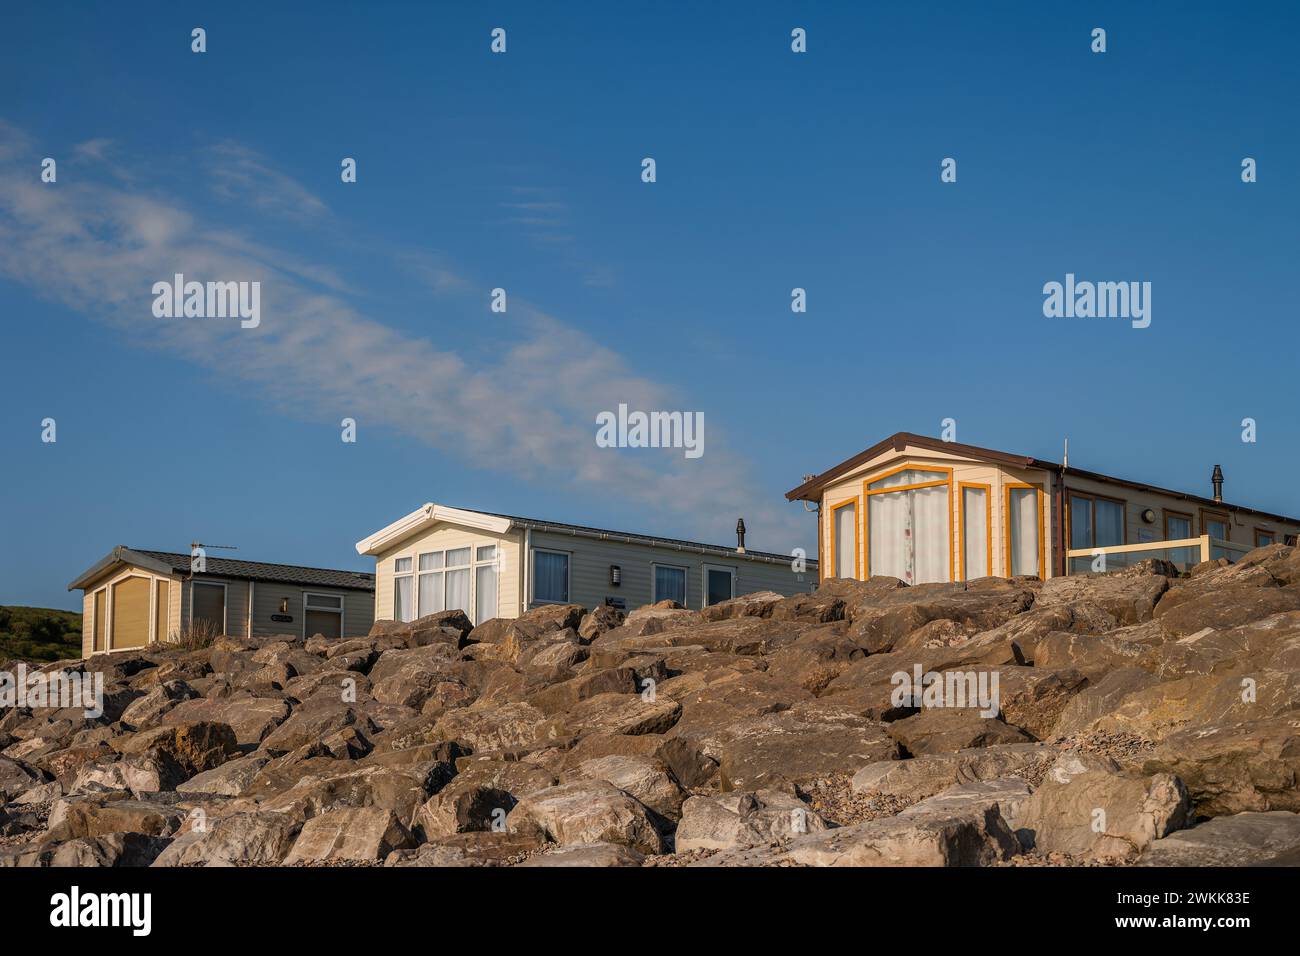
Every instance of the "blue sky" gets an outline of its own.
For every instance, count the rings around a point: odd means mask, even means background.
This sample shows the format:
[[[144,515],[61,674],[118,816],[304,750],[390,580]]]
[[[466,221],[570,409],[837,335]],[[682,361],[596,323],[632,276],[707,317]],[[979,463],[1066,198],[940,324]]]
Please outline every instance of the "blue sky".
[[[65,583],[116,544],[184,551],[191,540],[237,545],[242,558],[365,569],[353,542],[426,501],[727,543],[743,513],[752,547],[783,552],[815,541],[813,519],[781,496],[800,481],[900,429],[938,435],[942,418],[956,418],[959,441],[1056,459],[1068,435],[1072,465],[1204,494],[1213,463],[1223,463],[1229,501],[1297,514],[1296,330],[1300,16],[1283,4],[803,4],[424,4],[162,4],[8,9],[0,51],[0,434],[5,449],[0,521],[0,603],[77,607]],[[229,320],[154,319],[150,286],[174,274],[263,282],[262,327],[245,331]],[[706,454],[596,448],[594,415],[618,404],[704,412]],[[1152,282],[1152,323],[1043,317],[1041,286],[1070,272],[1089,280]],[[489,53],[489,31],[507,29],[507,54]],[[791,28],[808,30],[808,54],[790,52]],[[340,183],[342,157],[357,158],[358,183]],[[958,183],[940,183],[939,162],[957,158]],[[207,29],[208,53],[190,53],[192,27]],[[790,312],[794,286],[808,289],[808,313]],[[1090,53],[1090,30],[1107,29],[1108,52]],[[358,442],[340,442],[341,418],[358,420]],[[58,160],[58,183],[39,182],[45,156]],[[1241,418],[1258,420],[1258,443],[1241,442]],[[508,313],[489,312],[489,291],[508,292]],[[1259,182],[1241,183],[1240,161],[1258,160]],[[39,441],[43,418],[57,419],[58,442]],[[658,182],[640,182],[644,156],[656,158]]]

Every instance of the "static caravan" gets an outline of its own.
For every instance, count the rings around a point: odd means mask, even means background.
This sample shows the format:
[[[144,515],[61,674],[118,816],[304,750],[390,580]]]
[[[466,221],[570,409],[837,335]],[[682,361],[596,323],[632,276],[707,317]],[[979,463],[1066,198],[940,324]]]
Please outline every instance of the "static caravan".
[[[219,634],[248,637],[287,634],[309,637],[319,632],[329,637],[364,636],[373,622],[374,577],[367,573],[207,557],[199,564],[189,554],[132,549],[120,545],[67,586],[84,591],[82,655],[139,648],[153,642],[173,640],[195,622],[206,622]]]
[[[901,432],[801,484],[785,497],[818,505],[818,547],[825,576],[864,579],[873,575],[890,575],[911,583],[972,580],[983,576],[1052,575],[1110,570],[1147,558],[1165,558],[1185,570],[1203,560],[1222,557],[1232,560],[1257,547],[1277,542],[1295,543],[1300,520],[1222,501],[1223,471],[1215,465],[1210,497],[1168,490],[1048,461]]]
[[[576,603],[591,607],[604,604],[628,610],[668,598],[695,609],[743,594],[767,589],[786,595],[814,589],[817,581],[817,560],[800,563],[791,556],[745,549],[741,522],[736,548],[456,508],[428,503],[357,543],[357,552],[376,558],[376,619],[408,621],[442,610],[463,609],[475,624],[495,617],[512,618],[543,604]]]

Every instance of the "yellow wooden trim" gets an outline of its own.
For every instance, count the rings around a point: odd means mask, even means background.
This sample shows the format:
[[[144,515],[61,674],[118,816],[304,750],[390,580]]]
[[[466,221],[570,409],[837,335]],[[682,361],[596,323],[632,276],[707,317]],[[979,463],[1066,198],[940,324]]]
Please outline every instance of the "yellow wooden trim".
[[[986,569],[989,575],[993,575],[992,552],[992,487],[990,483],[970,482],[958,482],[958,510],[960,525],[963,529],[962,538],[962,549],[958,551],[959,569],[959,576],[957,580],[966,581],[966,569],[964,565],[965,535],[965,527],[964,490],[969,487],[985,491],[986,531],[986,546],[987,550]]]
[[[1166,540],[1153,542],[1146,542],[1117,546],[1107,546],[1067,550],[1067,556],[1071,558],[1080,557],[1093,557],[1099,554],[1117,554],[1136,553],[1145,551],[1174,550],[1200,546],[1202,542],[1202,537]]]
[[[855,505],[854,540],[854,551],[852,575],[856,580],[860,563],[860,551],[859,530],[861,514],[861,505],[858,497],[850,497],[830,506],[831,518],[831,559],[829,565],[831,572],[830,576],[834,577],[836,569],[835,562],[837,558],[836,543],[836,537],[838,533],[838,524],[836,512],[841,508],[851,505]]]
[[[1045,536],[1043,528],[1043,502],[1044,490],[1042,483],[1009,482],[1004,484],[1004,529],[1006,564],[1004,569],[1006,578],[1012,577],[1011,520],[1011,491],[1017,489],[1033,489],[1036,493],[1039,563],[1038,577],[1045,580]]]

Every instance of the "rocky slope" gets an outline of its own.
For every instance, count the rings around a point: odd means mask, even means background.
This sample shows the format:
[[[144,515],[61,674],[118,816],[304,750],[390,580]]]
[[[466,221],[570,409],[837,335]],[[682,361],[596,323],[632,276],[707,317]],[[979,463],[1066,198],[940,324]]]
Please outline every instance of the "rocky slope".
[[[44,668],[103,672],[106,713],[90,720],[78,709],[0,710],[0,865],[372,865],[409,866],[1246,864],[1300,862],[1300,553],[1275,544],[1230,565],[1211,561],[1184,578],[1157,561],[1105,576],[981,581],[908,587],[893,579],[826,582],[816,593],[789,598],[757,593],[698,612],[657,605],[630,613],[557,605],[472,628],[460,611],[434,615],[408,625],[381,622],[362,639],[221,639],[201,651],[157,647]],[[898,674],[951,674],[972,689],[997,677],[996,707],[953,706],[953,697],[899,697]]]

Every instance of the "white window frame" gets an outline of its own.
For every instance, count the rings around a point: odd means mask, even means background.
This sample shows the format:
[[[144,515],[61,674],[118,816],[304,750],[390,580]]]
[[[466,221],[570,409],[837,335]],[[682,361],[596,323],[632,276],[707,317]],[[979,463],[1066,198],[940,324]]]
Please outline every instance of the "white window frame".
[[[418,582],[416,578],[416,565],[417,559],[413,554],[393,557],[393,604],[390,611],[390,619],[402,623],[398,618],[396,605],[398,592],[398,587],[397,583],[400,578],[409,577],[411,581],[412,622],[417,619],[418,609],[418,595],[416,591]],[[397,567],[398,561],[406,560],[410,562],[409,570],[399,572]]]
[[[446,549],[438,550],[416,552],[412,557],[413,592],[412,597],[413,606],[412,610],[413,616],[412,620],[417,620],[426,615],[420,607],[420,578],[425,575],[440,574],[443,597],[442,602],[444,609],[446,605]],[[419,560],[422,556],[437,554],[442,555],[442,566],[424,571],[419,570]],[[434,610],[426,613],[439,613]]]
[[[572,603],[572,567],[573,551],[568,551],[534,546],[531,550],[529,559],[530,563],[530,604],[557,605]],[[535,562],[536,553],[542,553],[562,555],[566,558],[566,577],[565,600],[540,599],[536,598],[536,582],[537,578]]]
[[[194,587],[196,583],[202,586],[220,586],[223,590],[223,615],[221,633],[228,634],[229,594],[229,587],[227,581],[222,581],[191,578],[189,582],[191,586],[187,610],[187,624],[192,627],[193,621]]]
[[[730,597],[723,600],[730,600],[736,597],[737,568],[733,566],[726,566],[706,563],[702,566],[701,583],[702,607],[708,607],[708,575],[710,571],[729,573],[731,580],[731,592]]]
[[[657,582],[656,569],[660,567],[683,571],[683,607],[689,607],[689,567],[685,566],[652,561],[650,581],[652,604],[664,599],[658,597],[656,592]]]
[[[305,639],[309,637],[306,633],[306,611],[311,610],[333,613],[337,612],[340,618],[340,639],[346,636],[344,627],[345,617],[346,596],[344,593],[326,590],[309,590],[304,589],[301,593],[302,599],[302,634]],[[339,608],[308,605],[308,600],[309,595],[319,595],[339,598]]]

